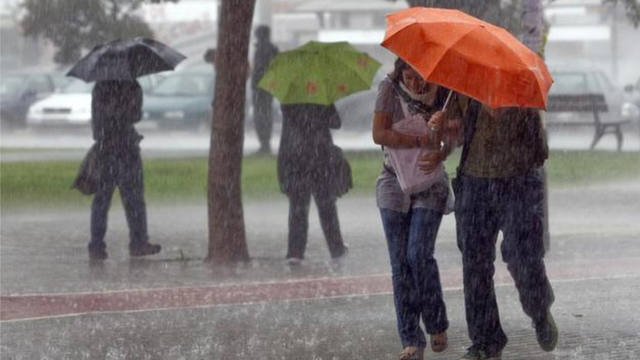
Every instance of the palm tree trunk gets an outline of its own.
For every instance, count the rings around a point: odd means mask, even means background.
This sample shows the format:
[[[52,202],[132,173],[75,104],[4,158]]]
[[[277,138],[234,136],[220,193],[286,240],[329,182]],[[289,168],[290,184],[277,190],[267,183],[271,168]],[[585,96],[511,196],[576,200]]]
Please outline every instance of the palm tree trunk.
[[[208,183],[208,209],[209,243],[207,261],[222,263],[245,261],[249,259],[249,255],[246,242],[241,191],[241,170],[244,136],[244,114],[245,94],[248,65],[248,50],[255,0],[221,0],[219,19],[218,48],[216,54],[216,67],[215,90],[209,160]]]

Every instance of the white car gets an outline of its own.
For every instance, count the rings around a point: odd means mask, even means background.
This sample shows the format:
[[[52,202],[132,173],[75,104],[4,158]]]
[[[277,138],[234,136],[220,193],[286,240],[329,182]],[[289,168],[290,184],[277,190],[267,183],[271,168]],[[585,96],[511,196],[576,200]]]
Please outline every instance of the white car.
[[[31,105],[28,111],[26,119],[27,125],[31,127],[41,127],[68,126],[89,127],[91,119],[91,114],[92,90],[95,83],[87,83],[79,79],[74,79],[60,90],[46,98],[36,102]],[[151,76],[146,76],[138,79],[138,80],[144,92],[148,91],[157,81],[155,77]]]
[[[31,105],[27,114],[26,122],[28,126],[32,127],[43,126],[88,126],[91,119],[91,94],[94,83],[87,83],[81,80],[74,80],[61,89],[57,92],[42,100],[36,102]]]

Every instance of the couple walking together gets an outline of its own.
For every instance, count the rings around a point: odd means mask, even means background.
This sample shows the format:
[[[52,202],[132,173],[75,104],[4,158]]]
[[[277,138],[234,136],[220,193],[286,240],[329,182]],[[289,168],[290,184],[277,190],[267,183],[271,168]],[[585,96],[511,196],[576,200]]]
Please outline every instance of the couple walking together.
[[[523,309],[533,322],[538,342],[544,351],[554,350],[557,340],[557,329],[549,310],[554,298],[546,273],[543,257],[544,190],[542,167],[548,152],[541,121],[537,109],[509,108],[492,109],[474,100],[448,96],[450,90],[424,81],[417,72],[402,60],[398,58],[393,72],[380,84],[375,107],[373,126],[373,140],[384,148],[384,166],[377,182],[377,201],[389,252],[398,332],[403,348],[400,360],[423,360],[427,341],[420,325],[421,318],[434,352],[444,351],[448,346],[447,331],[449,324],[437,264],[434,255],[435,242],[443,214],[455,208],[457,243],[462,255],[466,320],[472,345],[461,359],[483,360],[500,358],[508,339],[501,327],[493,281],[496,240],[499,230],[503,233],[501,252],[518,290]],[[419,162],[412,166],[431,176],[427,187],[409,187],[402,175],[408,165],[398,162],[397,151],[420,151]],[[442,162],[456,146],[462,144],[463,148],[457,175],[453,182],[454,204]],[[399,130],[402,124],[418,117],[427,123],[426,133],[418,135]]]

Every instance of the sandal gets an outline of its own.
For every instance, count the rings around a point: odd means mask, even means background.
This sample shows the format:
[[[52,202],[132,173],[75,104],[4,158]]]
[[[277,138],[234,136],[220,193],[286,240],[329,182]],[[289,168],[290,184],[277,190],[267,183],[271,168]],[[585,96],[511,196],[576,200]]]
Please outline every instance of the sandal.
[[[444,351],[448,346],[448,339],[446,331],[436,334],[432,334],[430,337],[430,342],[431,348],[434,352],[438,353]]]
[[[403,349],[403,350],[399,355],[399,360],[423,360],[424,358],[424,350],[426,350],[422,347],[408,346]]]

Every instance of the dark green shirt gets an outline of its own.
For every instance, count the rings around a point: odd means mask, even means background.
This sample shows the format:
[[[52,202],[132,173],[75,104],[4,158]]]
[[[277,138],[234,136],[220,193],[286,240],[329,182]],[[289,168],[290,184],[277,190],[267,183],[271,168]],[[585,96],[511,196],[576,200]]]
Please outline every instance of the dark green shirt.
[[[478,112],[475,126],[475,130],[464,166],[463,171],[467,175],[486,178],[500,178],[520,175],[526,173],[529,169],[541,166],[548,155],[548,150],[541,118],[538,110],[529,108],[512,108],[501,110],[498,116],[492,117],[483,106]]]

